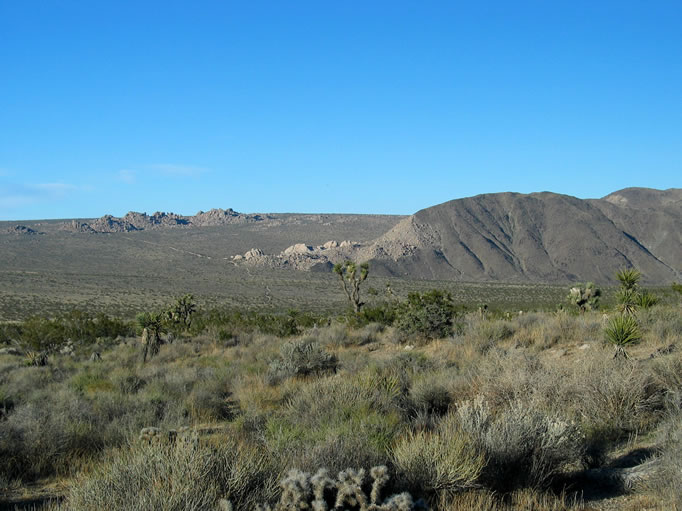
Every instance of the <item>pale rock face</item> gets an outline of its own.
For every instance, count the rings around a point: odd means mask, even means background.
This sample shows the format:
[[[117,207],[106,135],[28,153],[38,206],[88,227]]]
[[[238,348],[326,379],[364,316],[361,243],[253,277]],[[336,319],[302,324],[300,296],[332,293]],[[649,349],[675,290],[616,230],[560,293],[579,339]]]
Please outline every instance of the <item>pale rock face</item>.
[[[302,243],[300,243],[289,247],[283,251],[283,255],[287,256],[295,254],[306,254],[312,252],[313,250],[311,246],[308,246]]]
[[[253,248],[244,254],[244,259],[248,260],[264,256],[264,254],[262,250],[255,248]]]
[[[332,240],[327,242],[321,247],[321,248],[325,250],[330,249],[337,248],[339,247],[339,243],[336,241]]]

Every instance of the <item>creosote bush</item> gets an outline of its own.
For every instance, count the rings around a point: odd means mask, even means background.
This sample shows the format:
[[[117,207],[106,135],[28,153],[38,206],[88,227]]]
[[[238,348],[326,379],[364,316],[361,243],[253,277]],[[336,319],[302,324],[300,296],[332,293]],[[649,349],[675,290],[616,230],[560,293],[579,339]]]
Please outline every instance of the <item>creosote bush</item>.
[[[334,354],[328,352],[312,339],[305,338],[301,340],[285,342],[281,347],[279,356],[270,362],[267,375],[267,379],[270,384],[276,384],[288,378],[299,376],[317,375],[330,372],[336,372],[338,360]]]
[[[452,296],[448,291],[434,290],[424,293],[413,292],[408,294],[407,300],[399,305],[396,324],[399,329],[409,334],[421,336],[428,339],[433,339],[451,336],[455,331],[455,315],[456,311]]]

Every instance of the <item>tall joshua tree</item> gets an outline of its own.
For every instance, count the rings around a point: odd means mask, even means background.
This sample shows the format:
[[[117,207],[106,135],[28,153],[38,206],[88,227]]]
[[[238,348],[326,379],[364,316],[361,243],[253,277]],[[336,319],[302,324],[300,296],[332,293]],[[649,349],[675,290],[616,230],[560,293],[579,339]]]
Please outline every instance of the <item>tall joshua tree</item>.
[[[174,324],[182,324],[186,330],[191,326],[192,316],[196,311],[196,305],[194,301],[194,296],[191,294],[187,294],[177,299],[175,303],[171,305],[167,312],[168,319]]]
[[[353,307],[355,313],[359,313],[364,302],[361,302],[359,292],[361,283],[367,279],[369,270],[369,265],[366,261],[358,266],[354,261],[346,260],[343,264],[339,263],[335,265],[333,270],[340,278],[345,292],[349,301]]]
[[[159,353],[161,342],[161,334],[163,322],[163,314],[156,312],[146,312],[137,315],[136,319],[142,330],[143,358],[143,363],[145,363],[148,357],[152,357]]]

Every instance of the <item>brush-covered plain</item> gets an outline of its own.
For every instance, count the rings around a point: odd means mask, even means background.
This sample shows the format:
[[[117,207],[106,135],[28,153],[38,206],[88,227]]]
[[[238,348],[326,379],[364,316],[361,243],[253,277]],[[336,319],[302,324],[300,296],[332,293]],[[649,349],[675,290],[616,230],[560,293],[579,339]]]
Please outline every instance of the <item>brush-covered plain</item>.
[[[41,320],[47,332],[59,330],[51,342],[36,334],[33,345],[21,337],[34,319],[3,324],[4,353],[0,355],[0,483],[7,507],[29,503],[49,509],[320,509],[525,509],[548,510],[601,509],[674,509],[682,506],[679,450],[682,396],[682,319],[679,296],[670,291],[658,304],[636,312],[642,340],[628,348],[628,358],[616,357],[604,329],[616,308],[578,313],[565,302],[562,310],[535,312],[478,308],[480,297],[464,308],[444,292],[379,299],[361,315],[308,313],[271,314],[200,307],[191,324],[168,328],[158,354],[143,364],[140,327],[122,319],[86,313]],[[46,359],[24,356],[30,351],[46,352]],[[416,322],[430,327],[407,328]],[[400,322],[401,314],[415,319]]]

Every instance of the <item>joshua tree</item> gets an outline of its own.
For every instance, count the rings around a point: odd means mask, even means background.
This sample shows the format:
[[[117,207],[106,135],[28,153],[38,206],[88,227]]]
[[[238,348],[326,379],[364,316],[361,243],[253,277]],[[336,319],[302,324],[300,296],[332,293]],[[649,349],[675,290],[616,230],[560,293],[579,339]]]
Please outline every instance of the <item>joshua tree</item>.
[[[359,289],[362,282],[367,279],[369,269],[369,265],[367,262],[360,264],[358,274],[358,267],[356,263],[347,259],[343,264],[339,263],[334,266],[334,271],[340,278],[345,292],[355,312],[359,313],[363,303],[360,299],[359,293]]]
[[[191,294],[186,294],[176,300],[175,304],[171,305],[167,312],[167,316],[170,322],[174,324],[183,324],[186,330],[191,326],[192,316],[196,310],[196,305],[194,301],[194,296]]]
[[[138,314],[136,318],[139,325],[142,329],[142,343],[144,347],[143,352],[143,363],[145,363],[149,354],[150,358],[158,354],[162,342],[161,338],[161,334],[163,322],[163,317],[162,313],[147,312],[145,313]]]
[[[601,295],[601,290],[595,286],[593,282],[589,282],[583,287],[582,285],[578,285],[570,289],[569,300],[579,308],[580,312],[584,312],[588,310],[594,310],[598,308],[599,304],[599,298]]]

